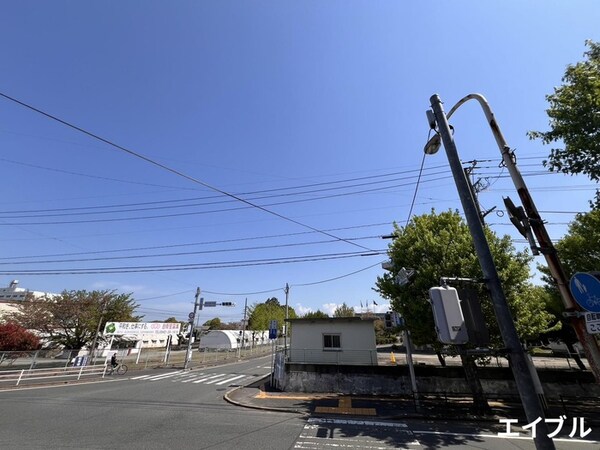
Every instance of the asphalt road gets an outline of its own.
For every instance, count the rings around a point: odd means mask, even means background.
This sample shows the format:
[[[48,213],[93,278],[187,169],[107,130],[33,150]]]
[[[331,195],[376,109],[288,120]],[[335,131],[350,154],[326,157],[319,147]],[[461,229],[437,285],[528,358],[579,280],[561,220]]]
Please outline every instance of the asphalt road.
[[[270,357],[185,372],[173,369],[160,369],[129,373],[124,377],[113,376],[109,381],[47,388],[30,388],[0,392],[0,448],[21,449],[239,449],[248,449],[419,448],[535,449],[531,439],[504,439],[497,435],[504,430],[500,423],[462,424],[454,422],[415,420],[385,422],[357,417],[310,418],[292,414],[248,409],[226,403],[222,395],[237,384],[249,384],[270,372]],[[600,444],[564,440],[555,443],[558,449],[598,449]]]

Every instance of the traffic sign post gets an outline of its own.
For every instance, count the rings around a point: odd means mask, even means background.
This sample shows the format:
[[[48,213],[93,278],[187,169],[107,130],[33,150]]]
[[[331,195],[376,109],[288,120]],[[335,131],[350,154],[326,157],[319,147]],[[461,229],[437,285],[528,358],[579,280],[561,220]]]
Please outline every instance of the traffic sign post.
[[[278,324],[277,320],[272,320],[270,321],[269,330],[269,339],[275,339],[277,338],[277,334]]]
[[[570,290],[576,302],[586,311],[597,313],[600,313],[600,280],[595,276],[589,273],[577,272],[571,278],[569,285]]]
[[[590,312],[585,313],[585,318],[586,328],[589,334],[600,334],[600,313]]]

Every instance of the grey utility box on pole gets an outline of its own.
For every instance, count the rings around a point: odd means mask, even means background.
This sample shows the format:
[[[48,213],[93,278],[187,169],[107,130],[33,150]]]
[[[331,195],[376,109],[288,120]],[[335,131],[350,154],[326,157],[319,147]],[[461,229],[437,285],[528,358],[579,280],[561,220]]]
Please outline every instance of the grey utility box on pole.
[[[460,300],[456,289],[451,287],[434,287],[429,290],[429,294],[433,311],[435,323],[439,341],[445,344],[466,344],[468,341],[468,336],[467,329],[460,304]]]

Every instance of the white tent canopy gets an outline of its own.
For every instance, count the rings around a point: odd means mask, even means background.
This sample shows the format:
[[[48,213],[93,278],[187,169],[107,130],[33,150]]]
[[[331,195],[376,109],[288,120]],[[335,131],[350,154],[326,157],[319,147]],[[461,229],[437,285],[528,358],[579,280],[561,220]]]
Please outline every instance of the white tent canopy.
[[[256,331],[248,330],[244,332],[237,330],[211,330],[200,338],[199,348],[214,349],[238,349],[241,345],[241,336],[243,332],[245,338],[244,347],[253,346],[264,345],[269,343],[268,335],[268,331]]]

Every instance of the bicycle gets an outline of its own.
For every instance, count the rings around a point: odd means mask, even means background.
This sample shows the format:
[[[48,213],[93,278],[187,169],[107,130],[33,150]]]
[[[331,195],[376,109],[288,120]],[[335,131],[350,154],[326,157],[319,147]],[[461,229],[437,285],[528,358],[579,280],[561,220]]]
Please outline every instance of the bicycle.
[[[123,375],[127,372],[128,368],[127,365],[126,365],[122,363],[117,363],[119,364],[115,367],[111,367],[111,369],[109,373],[109,375],[112,375],[115,371],[117,374],[118,375]]]

